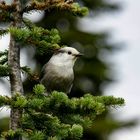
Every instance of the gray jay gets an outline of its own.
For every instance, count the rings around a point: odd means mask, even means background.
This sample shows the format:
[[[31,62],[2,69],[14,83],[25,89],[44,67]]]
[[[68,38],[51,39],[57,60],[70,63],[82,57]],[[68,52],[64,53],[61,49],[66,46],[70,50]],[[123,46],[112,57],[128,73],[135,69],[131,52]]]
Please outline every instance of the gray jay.
[[[74,76],[73,67],[76,60],[79,56],[81,56],[83,55],[74,48],[70,47],[63,47],[55,52],[48,62],[48,63],[45,64],[42,69],[42,77],[40,81],[40,83],[44,85],[46,88],[47,93],[51,93],[50,92],[55,90],[57,91],[61,91],[66,93],[70,93],[73,84]]]

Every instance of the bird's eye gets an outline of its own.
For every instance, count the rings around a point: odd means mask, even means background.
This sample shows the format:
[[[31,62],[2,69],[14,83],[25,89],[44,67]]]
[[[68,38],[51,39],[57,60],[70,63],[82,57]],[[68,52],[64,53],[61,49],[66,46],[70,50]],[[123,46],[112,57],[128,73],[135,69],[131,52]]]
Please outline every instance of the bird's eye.
[[[73,53],[70,51],[68,51],[69,56],[71,54]]]

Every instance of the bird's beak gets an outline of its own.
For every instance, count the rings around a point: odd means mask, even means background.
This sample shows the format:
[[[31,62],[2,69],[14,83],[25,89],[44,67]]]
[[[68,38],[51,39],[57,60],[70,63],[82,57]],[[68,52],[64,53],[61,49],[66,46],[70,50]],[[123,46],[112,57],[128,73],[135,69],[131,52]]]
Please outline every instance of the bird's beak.
[[[80,57],[84,55],[85,54],[80,53],[75,55],[76,57]]]

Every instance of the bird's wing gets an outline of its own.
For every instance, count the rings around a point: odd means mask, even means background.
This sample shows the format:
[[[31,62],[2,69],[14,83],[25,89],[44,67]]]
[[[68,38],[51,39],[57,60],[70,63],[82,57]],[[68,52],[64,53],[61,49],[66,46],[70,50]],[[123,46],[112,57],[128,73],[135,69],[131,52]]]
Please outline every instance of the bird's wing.
[[[45,64],[42,69],[40,75],[39,80],[40,82],[43,77],[45,73],[45,69],[47,66],[47,64]]]
[[[72,83],[67,93],[69,94],[70,93],[73,86],[73,85]]]

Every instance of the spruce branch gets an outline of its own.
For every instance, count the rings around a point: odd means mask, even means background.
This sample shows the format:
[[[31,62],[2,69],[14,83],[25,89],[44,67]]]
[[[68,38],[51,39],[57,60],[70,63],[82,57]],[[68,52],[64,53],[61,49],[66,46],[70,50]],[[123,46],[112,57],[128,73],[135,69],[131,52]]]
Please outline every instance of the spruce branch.
[[[24,132],[20,129],[14,130],[10,129],[6,132],[2,132],[1,137],[8,140],[14,140],[16,136],[17,137],[21,137],[23,133]]]
[[[8,63],[7,65],[8,61],[8,50],[4,50],[6,51],[0,51],[0,66],[4,66],[5,68],[5,65],[8,69]]]
[[[8,32],[8,30],[4,29],[0,29],[0,37],[1,37],[7,34]]]
[[[108,105],[116,106],[118,106],[116,105],[120,106],[125,104],[125,102],[123,98],[115,98],[112,96],[97,96],[95,97],[89,94],[87,94],[83,97],[88,98],[93,98],[93,100],[94,100],[101,103],[105,104],[105,106],[110,106]]]
[[[29,20],[30,19],[24,18],[22,19],[24,24],[26,25],[24,26],[30,29],[34,28],[36,25]]]
[[[0,58],[0,65],[7,65],[8,59],[7,57],[4,57]]]
[[[0,21],[3,22],[9,22],[13,21],[13,19],[10,12],[3,11],[2,13],[0,10]]]
[[[35,94],[39,95],[44,93],[45,91],[45,87],[42,85],[38,84],[34,86],[33,91]]]
[[[15,93],[14,97],[13,95],[11,99],[12,101],[10,105],[12,108],[17,108],[21,110],[22,108],[26,107],[28,101],[27,100],[25,96],[21,95],[19,94],[21,93]]]
[[[43,132],[39,131],[34,131],[29,135],[29,139],[32,140],[44,140],[45,138],[45,134]]]
[[[31,81],[34,81],[39,82],[39,74],[32,71],[31,68],[28,67],[28,66],[25,66],[21,67],[21,72],[27,74],[28,75],[28,79]]]
[[[19,128],[14,131],[9,129],[8,133],[3,133],[3,137],[7,137],[7,136],[11,138],[18,136],[24,136],[30,139],[43,139],[41,140],[48,139],[66,139],[68,138],[77,140],[81,138],[83,133],[83,128],[88,128],[92,125],[94,120],[96,116],[104,112],[105,111],[107,106],[122,105],[124,104],[124,100],[121,98],[116,98],[112,96],[95,96],[88,94],[80,98],[73,98],[69,99],[67,95],[64,93],[55,91],[51,94],[48,96],[44,96],[45,89],[43,85],[39,84],[33,88],[33,92],[32,95],[28,96],[24,96],[19,93],[14,94],[11,98],[6,96],[0,96],[0,106],[8,105],[9,106],[14,110],[18,108],[21,112],[24,108],[24,112],[22,117],[21,120],[22,127]]]
[[[7,96],[0,96],[0,107],[8,105],[12,104],[11,103],[11,98]]]
[[[124,99],[120,98],[116,98],[112,96],[98,97],[94,96],[88,94],[83,97],[79,98],[75,98],[69,99],[67,95],[64,93],[55,91],[50,95],[46,97],[45,95],[43,102],[42,99],[41,92],[44,93],[44,87],[41,85],[36,85],[34,88],[34,92],[36,96],[37,97],[33,99],[29,99],[27,107],[30,108],[37,110],[35,111],[42,111],[40,110],[42,107],[43,111],[44,109],[47,111],[52,112],[52,110],[56,110],[52,113],[54,113],[57,115],[61,112],[62,115],[67,114],[74,113],[84,115],[86,110],[86,112],[89,112],[89,114],[94,116],[103,113],[106,109],[107,106],[117,106],[124,105]],[[40,98],[41,96],[41,100]],[[39,105],[41,106],[38,106]],[[93,114],[90,114],[91,113]]]
[[[75,15],[81,16],[85,16],[88,12],[88,9],[85,7],[83,7],[81,8],[78,3],[73,3],[73,1],[56,0],[48,0],[44,2],[42,2],[34,1],[30,3],[30,5],[24,8],[23,11],[24,12],[29,12],[33,10],[47,10],[49,11],[53,9],[64,11],[63,10],[70,12]]]
[[[3,78],[1,77],[5,77],[9,76],[10,72],[10,69],[8,65],[7,66],[8,60],[8,58],[6,57],[5,57],[1,59],[0,57],[0,77]],[[39,79],[39,75],[33,72],[32,72],[31,68],[28,67],[28,66],[24,66],[20,68],[20,69],[22,73],[26,73],[29,77],[30,80],[38,81]]]
[[[83,127],[81,125],[77,124],[72,125],[61,123],[58,117],[56,116],[52,116],[51,114],[47,114],[43,113],[44,114],[37,112],[30,112],[29,115],[25,115],[23,119],[23,124],[24,130],[26,130],[30,129],[31,131],[29,133],[29,138],[33,136],[34,132],[38,130],[38,131],[46,133],[45,134],[45,138],[48,139],[54,138],[59,139],[68,139],[66,138],[76,139],[74,140],[81,138],[83,131]],[[29,126],[27,122],[26,124],[26,120],[31,122]],[[31,126],[33,126],[34,129],[31,129]],[[41,119],[39,119],[39,118],[43,118],[43,120]],[[41,120],[37,122],[38,118],[39,120]]]
[[[87,114],[87,116],[81,116],[80,114],[76,114],[72,113],[73,114],[68,114],[59,116],[59,117],[61,121],[62,122],[66,124],[71,124],[71,125],[75,123],[78,124],[82,125],[84,128],[88,128],[91,127],[92,124],[94,119],[95,119],[96,115],[93,116],[92,114],[92,118],[90,115],[90,118]]]
[[[3,50],[5,51],[0,51],[0,57],[4,56],[8,56],[8,50]]]
[[[6,4],[3,0],[3,2],[0,2],[0,10],[10,12],[14,12],[16,7],[16,3],[12,3],[11,5]]]
[[[6,4],[3,0],[3,2],[0,2],[0,21],[3,22],[10,22],[14,19],[12,15],[13,11],[14,13],[16,9],[16,5],[17,4],[13,3],[10,5]]]
[[[24,66],[22,67],[21,68],[22,72],[24,72],[28,74],[28,75],[32,75],[32,71],[31,68],[27,67],[29,66]]]
[[[1,65],[0,63],[0,77],[4,77],[9,76],[9,72],[10,70],[8,66],[9,65]]]
[[[33,46],[37,48],[37,52],[35,53],[43,55],[45,53],[50,49],[51,50],[57,49],[61,47],[57,44],[60,42],[60,38],[59,33],[57,29],[53,29],[49,30],[39,27],[35,26],[36,25],[29,23],[31,22],[25,22],[24,20],[24,22],[26,26],[26,28],[20,28],[20,29],[15,27],[11,27],[10,26],[9,31],[15,39],[17,43],[18,42],[21,43],[25,45],[29,45]]]
[[[24,73],[28,75],[28,79],[31,80],[35,81],[39,81],[39,74],[35,73],[31,70],[32,69],[27,66],[24,66],[20,68],[22,73]]]

